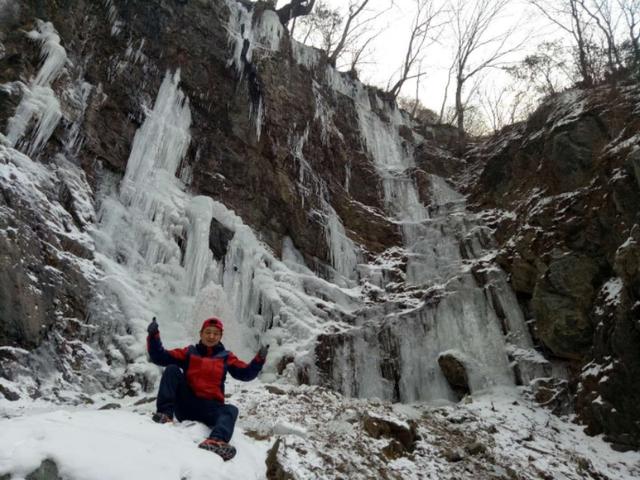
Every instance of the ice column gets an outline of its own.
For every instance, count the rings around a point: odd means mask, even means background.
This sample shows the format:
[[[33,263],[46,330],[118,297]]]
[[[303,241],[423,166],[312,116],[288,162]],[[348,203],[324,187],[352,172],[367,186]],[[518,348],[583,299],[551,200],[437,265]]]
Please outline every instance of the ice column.
[[[184,258],[184,264],[187,274],[188,293],[193,296],[199,291],[203,283],[207,269],[212,262],[213,256],[209,248],[210,226],[213,215],[213,202],[211,198],[203,196],[197,196],[192,199],[187,208],[187,213],[189,220],[189,224],[186,236],[188,240]]]
[[[278,50],[284,29],[275,10],[264,10],[256,22],[253,17],[254,9],[248,10],[240,3],[235,0],[225,0],[230,11],[230,15],[227,27],[228,39],[233,52],[228,61],[228,66],[233,66],[239,78],[246,76],[249,83],[249,92],[251,96],[249,104],[251,116],[254,120],[257,138],[260,138],[264,112],[264,107],[259,85],[256,78],[256,69],[252,62],[254,51],[270,52]]]
[[[11,146],[15,146],[23,139],[32,120],[36,120],[31,138],[26,144],[26,153],[32,157],[49,139],[56,127],[62,116],[59,102],[51,87],[51,83],[59,76],[67,61],[67,55],[65,50],[60,44],[60,38],[51,23],[38,20],[36,30],[31,31],[27,34],[32,40],[41,42],[41,55],[43,63],[35,78],[24,89],[23,97],[14,114],[8,121],[8,128],[6,136]]]
[[[170,176],[174,176],[182,159],[185,155],[191,139],[189,129],[191,122],[191,116],[188,99],[177,87],[180,80],[180,70],[172,75],[167,73],[160,87],[153,110],[149,113],[142,127],[136,132],[121,189],[124,200],[130,200],[134,198],[141,184],[147,183],[156,175],[165,173]]]
[[[194,304],[194,297],[202,285],[211,259],[208,236],[212,215],[212,200],[204,197],[193,197],[186,193],[184,186],[176,176],[176,172],[187,151],[191,138],[190,133],[191,117],[188,99],[178,87],[181,75],[178,71],[173,74],[167,72],[161,84],[152,110],[148,111],[146,119],[135,134],[125,173],[118,187],[118,192],[103,199],[100,214],[100,224],[96,235],[100,261],[108,275],[105,280],[106,286],[119,300],[120,305],[131,322],[147,322],[150,314],[161,314],[164,318],[182,319],[190,315]],[[188,329],[177,325],[168,328],[165,323],[164,330],[179,337]]]
[[[358,251],[355,244],[347,235],[343,224],[338,215],[331,205],[325,202],[326,220],[325,233],[330,252],[332,266],[343,278],[354,280],[357,275],[357,267],[359,258]]]

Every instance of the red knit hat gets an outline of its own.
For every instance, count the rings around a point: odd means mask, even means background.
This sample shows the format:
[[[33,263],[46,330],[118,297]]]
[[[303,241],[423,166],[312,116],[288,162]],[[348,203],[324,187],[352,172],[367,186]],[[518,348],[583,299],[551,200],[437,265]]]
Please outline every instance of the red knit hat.
[[[213,327],[218,328],[222,333],[224,329],[223,323],[219,318],[215,317],[212,317],[205,320],[204,321],[201,328],[200,332],[202,332],[205,328],[209,327]]]

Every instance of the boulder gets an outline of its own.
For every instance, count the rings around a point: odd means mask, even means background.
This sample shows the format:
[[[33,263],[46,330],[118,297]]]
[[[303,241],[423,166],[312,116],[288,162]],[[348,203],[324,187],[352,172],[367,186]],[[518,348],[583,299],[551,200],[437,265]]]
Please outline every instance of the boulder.
[[[592,258],[569,252],[558,256],[549,263],[548,269],[536,284],[532,299],[533,314],[536,319],[537,332],[540,340],[557,356],[572,359],[581,359],[593,342],[593,326],[589,317],[589,313],[595,293],[594,285],[598,279],[599,266]]]
[[[464,361],[460,357],[460,355],[453,352],[446,352],[439,355],[438,359],[438,363],[443,373],[449,384],[457,396],[459,400],[471,392],[470,391],[468,377]]]
[[[365,432],[370,436],[377,439],[384,438],[392,439],[392,443],[387,448],[389,454],[393,453],[396,454],[400,451],[406,453],[414,452],[416,442],[419,438],[417,434],[416,427],[414,423],[402,424],[368,414],[365,414],[362,419],[362,426]]]
[[[281,463],[278,454],[281,444],[281,439],[278,438],[268,452],[266,460],[266,464],[267,470],[266,475],[268,480],[295,480],[295,477],[284,468]]]
[[[37,469],[26,476],[26,480],[62,480],[62,477],[59,472],[57,465],[54,461],[49,459],[45,459]]]

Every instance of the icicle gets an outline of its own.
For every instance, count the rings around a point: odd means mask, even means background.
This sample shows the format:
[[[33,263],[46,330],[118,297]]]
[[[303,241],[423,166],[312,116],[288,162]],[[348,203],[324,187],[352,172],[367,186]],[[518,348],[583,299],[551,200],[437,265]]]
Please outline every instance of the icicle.
[[[347,279],[354,280],[357,278],[357,266],[359,262],[358,250],[353,242],[347,235],[341,220],[334,209],[329,203],[325,203],[324,208],[327,214],[327,219],[325,229],[325,233],[330,253],[331,261],[332,266],[339,274]],[[341,283],[339,278],[333,278],[339,284]]]
[[[304,146],[308,138],[310,130],[308,124],[304,132],[300,137],[292,136],[289,140],[291,151],[299,166],[299,187],[301,191],[314,193],[318,196],[323,210],[322,215],[326,217],[325,228],[325,236],[329,251],[331,264],[338,274],[332,280],[342,286],[353,286],[345,280],[355,280],[357,276],[357,265],[361,256],[358,248],[355,244],[347,235],[342,222],[335,210],[327,200],[327,188],[325,182],[314,173],[303,152]]]
[[[113,4],[113,0],[103,0],[103,4],[108,12],[108,19],[111,25],[111,35],[115,37],[120,33],[124,24],[118,17],[117,10]]]
[[[213,256],[209,248],[209,238],[211,221],[213,216],[213,202],[211,198],[202,196],[193,197],[187,208],[187,214],[189,218],[189,226],[187,230],[187,244],[184,261],[184,266],[186,270],[186,276],[188,285],[187,290],[190,295],[194,295],[199,291],[202,286],[207,268],[211,262]]]
[[[297,41],[293,39],[291,41],[293,55],[297,63],[304,66],[309,69],[311,69],[317,65],[322,57],[321,51],[313,47],[308,46]]]
[[[33,138],[27,145],[26,152],[29,156],[33,156],[49,139],[56,127],[62,116],[59,102],[51,88],[36,85],[25,89],[24,95],[14,114],[8,121],[7,138],[11,146],[16,146],[25,135],[32,120],[36,120]]]
[[[249,11],[239,2],[235,0],[225,0],[230,11],[230,15],[227,26],[227,32],[229,43],[233,49],[233,53],[228,62],[228,67],[233,65],[238,75],[242,75],[245,69],[245,65],[252,63],[254,50],[275,51],[279,49],[281,39],[285,30],[276,13],[271,10],[263,11],[258,22],[254,25],[253,8]]]
[[[195,199],[191,202],[175,174],[189,146],[191,117],[188,100],[178,88],[179,71],[174,74],[167,73],[161,85],[153,108],[135,135],[125,174],[120,184],[119,195],[107,193],[102,202],[99,226],[95,234],[102,264],[114,280],[106,283],[110,295],[115,295],[133,321],[147,322],[150,308],[145,302],[156,303],[157,308],[175,319],[189,313],[194,299],[189,299],[205,279],[200,265],[196,263],[208,254],[208,231],[211,215],[206,206],[207,200]],[[184,296],[183,302],[176,302],[170,295]],[[185,250],[184,268],[181,264],[183,246]]]
[[[36,120],[31,140],[27,144],[26,151],[29,156],[33,156],[49,139],[61,119],[62,115],[59,102],[50,86],[53,81],[59,76],[67,61],[67,55],[65,50],[60,44],[60,38],[51,23],[38,20],[36,30],[31,31],[27,34],[30,39],[40,42],[42,47],[41,54],[43,63],[36,76],[24,90],[23,97],[14,114],[8,121],[8,128],[6,136],[11,146],[16,146],[25,135],[32,120]]]
[[[239,78],[246,77],[249,84],[249,102],[250,114],[256,129],[256,139],[260,139],[264,113],[264,103],[261,95],[260,84],[257,74],[256,68],[253,64],[253,54],[256,49],[263,51],[275,51],[279,49],[280,41],[284,33],[284,29],[276,13],[271,10],[263,11],[257,23],[253,21],[253,8],[250,12],[240,3],[234,0],[226,0],[230,13],[227,28],[228,40],[233,52],[228,61],[228,66],[233,66]]]
[[[189,131],[191,120],[188,98],[177,88],[180,78],[179,69],[174,75],[166,74],[162,83],[153,109],[148,115],[142,126],[136,133],[122,186],[122,193],[125,201],[133,197],[141,182],[147,182],[155,173],[164,172],[170,176],[174,176],[188,148],[191,138]]]

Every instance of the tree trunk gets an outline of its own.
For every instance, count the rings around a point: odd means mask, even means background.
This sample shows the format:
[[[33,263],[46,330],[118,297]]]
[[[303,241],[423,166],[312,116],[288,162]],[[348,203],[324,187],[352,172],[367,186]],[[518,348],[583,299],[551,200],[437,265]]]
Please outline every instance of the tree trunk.
[[[292,0],[291,2],[277,10],[277,13],[282,24],[285,25],[292,19],[301,16],[308,15],[312,10],[316,0]]]
[[[458,140],[458,148],[461,152],[464,138],[464,107],[462,101],[462,90],[464,79],[459,76],[457,78],[455,100],[456,118],[457,122]]]
[[[575,26],[575,31],[574,35],[577,43],[579,67],[583,80],[584,86],[589,86],[593,85],[593,79],[591,75],[589,62],[586,51],[586,43],[584,37],[581,20],[576,0],[571,0],[570,3],[571,13]]]

